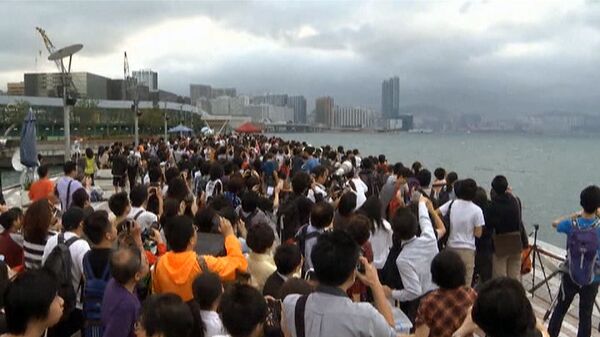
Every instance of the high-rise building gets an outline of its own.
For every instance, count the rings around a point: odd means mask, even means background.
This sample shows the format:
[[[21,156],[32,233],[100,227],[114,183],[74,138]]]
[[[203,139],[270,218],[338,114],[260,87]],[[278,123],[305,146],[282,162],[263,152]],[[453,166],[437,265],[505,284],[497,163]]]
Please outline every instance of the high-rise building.
[[[209,85],[199,84],[190,84],[190,98],[193,105],[199,106],[204,110],[211,112],[210,100],[223,96],[232,97],[237,97],[237,90],[234,88],[213,88]]]
[[[251,102],[253,104],[268,104],[276,106],[284,107],[287,106],[288,102],[288,95],[286,94],[265,94],[267,95],[256,96],[252,97]]]
[[[368,128],[373,125],[374,117],[374,111],[370,109],[361,108],[355,107],[344,107],[336,106],[334,109],[334,117],[333,126],[341,128]]]
[[[62,97],[62,75],[59,73],[24,73],[25,96],[47,97]],[[86,72],[76,72],[70,74],[74,85],[79,97],[83,98],[100,99],[108,99],[108,94],[109,78]]]
[[[384,118],[398,118],[400,114],[399,107],[399,77],[395,76],[387,80],[384,80],[382,84],[382,113]]]
[[[331,127],[334,125],[334,99],[328,96],[326,97],[321,97],[316,99],[315,106],[316,106],[315,111],[316,112],[315,121],[316,124],[322,124]]]
[[[244,107],[244,114],[251,117],[253,122],[264,123],[262,122],[286,123],[289,121],[293,120],[294,115],[294,111],[290,108],[286,107],[282,107],[269,104],[251,104]]]
[[[25,89],[24,82],[12,82],[7,83],[7,95],[12,96],[24,96],[25,92]]]
[[[294,122],[297,123],[303,123],[301,124],[307,123],[307,104],[306,100],[304,96],[289,96],[287,102],[287,106],[294,110]]]
[[[138,84],[141,84],[147,86],[151,92],[158,92],[158,73],[149,69],[142,69],[144,70],[132,71],[132,77],[136,79]]]
[[[234,88],[212,88],[212,91],[211,98],[215,98],[223,96],[234,97],[237,95],[237,90]]]

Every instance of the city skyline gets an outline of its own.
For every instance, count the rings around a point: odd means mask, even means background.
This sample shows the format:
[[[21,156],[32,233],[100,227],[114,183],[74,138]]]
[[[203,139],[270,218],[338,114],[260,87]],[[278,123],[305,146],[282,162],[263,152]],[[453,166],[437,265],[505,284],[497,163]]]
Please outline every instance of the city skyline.
[[[560,110],[599,114],[600,98],[593,89],[600,75],[597,63],[600,58],[600,3],[589,1],[553,1],[516,3],[477,1],[370,3],[306,3],[266,1],[255,3],[84,2],[69,3],[69,21],[59,20],[63,7],[52,3],[9,2],[2,5],[7,17],[15,18],[0,23],[0,37],[4,45],[0,58],[0,88],[6,90],[5,83],[22,81],[22,72],[54,71],[41,42],[34,30],[35,25],[43,27],[57,47],[80,42],[85,48],[74,58],[73,71],[88,71],[112,78],[122,78],[122,53],[127,50],[131,69],[152,69],[160,73],[160,88],[187,96],[190,83],[209,83],[216,87],[236,87],[241,94],[258,95],[270,92],[305,95],[310,112],[317,97],[329,95],[342,105],[381,109],[381,80],[398,74],[401,83],[400,106],[428,104],[459,113],[480,113],[497,116]],[[262,18],[261,25],[256,25],[252,18],[258,15]]]

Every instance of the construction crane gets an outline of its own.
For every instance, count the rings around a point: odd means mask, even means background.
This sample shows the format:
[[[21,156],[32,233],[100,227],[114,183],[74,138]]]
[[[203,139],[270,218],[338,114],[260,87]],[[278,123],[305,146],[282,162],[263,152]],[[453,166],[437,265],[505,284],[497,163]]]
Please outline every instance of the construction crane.
[[[139,144],[139,117],[142,115],[138,108],[139,98],[139,94],[137,82],[132,76],[131,77],[128,60],[127,53],[125,50],[124,55],[124,79],[126,90],[126,94],[127,98],[131,97],[133,99],[133,103],[131,109],[134,114],[134,124],[135,138],[135,142],[136,148]]]
[[[67,87],[67,92],[72,98],[76,98],[78,95],[77,90],[71,77],[69,76],[65,78],[61,76],[62,85]],[[44,44],[49,54],[53,54],[56,50],[56,48],[47,35],[44,29],[40,28],[41,27],[36,27],[36,29],[42,37]],[[66,70],[62,59],[58,59],[54,61],[58,69],[61,74],[63,73],[70,72],[70,69]],[[63,91],[57,90],[58,93]]]

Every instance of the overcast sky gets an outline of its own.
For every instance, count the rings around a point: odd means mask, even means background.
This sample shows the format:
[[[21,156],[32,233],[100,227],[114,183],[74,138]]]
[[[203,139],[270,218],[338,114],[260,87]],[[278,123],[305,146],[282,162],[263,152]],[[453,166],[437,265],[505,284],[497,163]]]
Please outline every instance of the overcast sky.
[[[504,1],[407,1],[381,2],[370,1],[284,2],[147,2],[139,1],[117,2],[0,2],[0,89],[4,90],[8,81],[22,81],[24,72],[55,70],[34,26],[42,26],[57,47],[82,42],[85,48],[74,58],[74,71],[87,71],[114,78],[123,77],[123,51],[127,51],[131,69],[150,68],[159,72],[159,86],[164,89],[189,96],[189,82],[237,88],[239,93],[256,94],[268,92],[306,95],[312,108],[316,96],[332,95],[337,104],[364,106],[380,109],[382,79],[396,75],[400,77],[400,105],[430,104],[455,112],[478,112],[499,116],[562,110],[600,114],[600,1],[549,0],[531,1]]]

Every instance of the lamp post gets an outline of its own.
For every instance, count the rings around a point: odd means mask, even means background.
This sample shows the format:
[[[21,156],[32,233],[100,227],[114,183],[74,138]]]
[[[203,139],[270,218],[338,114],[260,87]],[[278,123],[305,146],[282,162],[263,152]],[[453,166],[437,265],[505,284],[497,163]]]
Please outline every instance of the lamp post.
[[[65,150],[65,162],[71,160],[70,131],[70,114],[75,103],[75,98],[71,98],[68,96],[69,92],[68,88],[71,82],[69,79],[71,68],[72,55],[84,48],[82,44],[76,44],[58,50],[52,53],[47,59],[51,61],[60,61],[61,74],[63,89],[64,124]],[[63,59],[68,57],[69,59],[68,67],[64,67]]]
[[[164,137],[166,143],[168,139],[168,124],[169,118],[167,108],[167,104],[165,101],[164,106],[165,107],[164,114]]]

